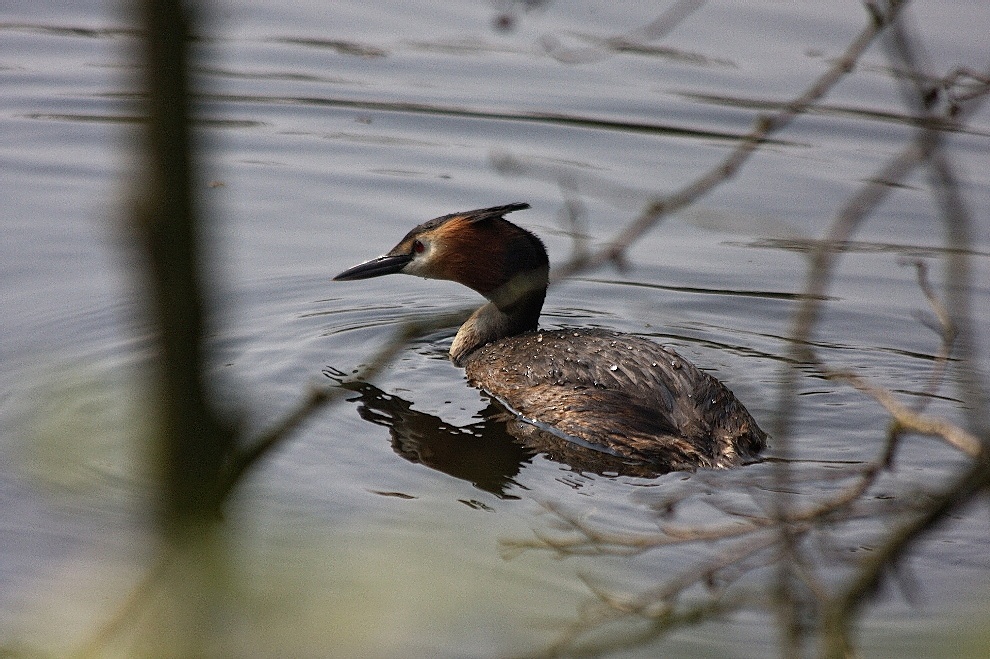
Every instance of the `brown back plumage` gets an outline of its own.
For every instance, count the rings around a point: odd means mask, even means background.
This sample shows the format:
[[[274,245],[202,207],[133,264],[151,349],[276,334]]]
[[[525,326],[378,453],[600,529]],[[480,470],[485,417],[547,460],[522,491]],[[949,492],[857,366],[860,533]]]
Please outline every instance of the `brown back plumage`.
[[[756,458],[767,437],[745,409],[724,385],[669,349],[641,337],[602,330],[561,330],[533,332],[500,339],[471,353],[463,362],[469,382],[486,390],[520,414],[606,451],[637,461],[663,464],[675,469],[698,467],[725,467]]]

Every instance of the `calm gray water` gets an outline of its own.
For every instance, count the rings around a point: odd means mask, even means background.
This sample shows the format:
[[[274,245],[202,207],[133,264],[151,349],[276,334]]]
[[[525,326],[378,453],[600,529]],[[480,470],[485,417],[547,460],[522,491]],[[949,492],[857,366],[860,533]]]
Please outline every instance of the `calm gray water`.
[[[572,230],[561,219],[566,198],[581,199],[592,243],[603,242],[631,218],[650,193],[677,189],[717,163],[749,129],[763,101],[787,102],[826,69],[866,20],[860,3],[709,3],[650,49],[617,53],[594,50],[595,40],[629,32],[656,18],[656,3],[561,2],[515,17],[514,30],[493,29],[498,12],[488,3],[299,2],[218,4],[199,47],[200,139],[211,150],[199,184],[213,218],[213,270],[220,309],[212,342],[228,403],[246,410],[253,428],[263,428],[293,406],[309,385],[358,369],[403,321],[477,303],[475,294],[450,283],[398,277],[345,284],[329,282],[339,270],[389,249],[412,225],[449,212],[522,200],[534,207],[512,218],[541,235],[558,264],[570,254]],[[507,557],[503,542],[555,531],[549,503],[613,530],[643,531],[657,526],[651,503],[679,492],[696,521],[719,521],[708,497],[749,505],[767,501],[768,463],[728,472],[643,479],[582,474],[537,455],[490,465],[484,451],[457,457],[430,454],[461,441],[495,442],[506,460],[506,435],[483,416],[487,402],[444,357],[452,332],[442,332],[413,344],[372,386],[315,418],[252,477],[240,496],[234,545],[251,614],[233,628],[234,653],[262,656],[504,656],[545,648],[592,595],[586,582],[635,593],[694,563],[706,547],[560,560],[540,551]],[[0,263],[0,451],[0,625],[6,641],[70,650],[120,603],[146,557],[138,450],[124,428],[140,410],[136,386],[146,348],[123,230],[134,118],[130,21],[101,2],[13,2],[0,9],[0,196],[4,201]],[[800,118],[729,183],[648,235],[631,251],[629,270],[595,272],[553,289],[544,312],[545,326],[603,326],[642,334],[670,344],[727,383],[767,427],[774,412],[789,327],[807,265],[798,238],[819,236],[844,201],[911,137],[883,49],[874,49],[816,112]],[[843,260],[818,337],[825,357],[911,399],[924,391],[939,340],[918,318],[929,310],[905,257],[924,259],[942,281],[942,238],[923,176],[917,174],[870,219]],[[985,623],[990,561],[985,509],[970,511],[920,544],[907,565],[920,596],[913,604],[891,589],[865,619],[863,641],[872,653],[945,652],[945,645],[915,646],[917,638]],[[875,403],[806,369],[800,371],[795,455],[800,466],[855,464],[878,456],[888,418]],[[936,72],[985,66],[990,7],[973,2],[917,2],[912,15]],[[950,140],[967,200],[979,225],[973,251],[977,324],[990,327],[989,114],[983,111]],[[677,632],[632,654],[696,651],[711,656],[765,656],[777,639],[760,611]],[[881,502],[934,487],[962,462],[958,453],[930,439],[912,438],[869,500]],[[835,544],[846,557],[869,551],[883,525],[880,514],[838,528]],[[947,385],[929,408],[956,419],[960,406]],[[426,436],[415,448],[394,439],[399,421]],[[566,63],[546,55],[548,37],[578,57]],[[832,485],[812,480],[796,496],[812,502]],[[521,176],[502,166],[511,158],[527,163]],[[989,371],[982,329],[980,367]],[[757,588],[763,576],[756,572],[742,586]]]

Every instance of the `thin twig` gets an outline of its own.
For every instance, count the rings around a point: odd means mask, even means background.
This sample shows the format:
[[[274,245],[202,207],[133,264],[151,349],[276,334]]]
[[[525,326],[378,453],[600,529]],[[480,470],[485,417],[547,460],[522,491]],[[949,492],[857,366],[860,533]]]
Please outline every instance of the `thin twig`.
[[[899,562],[920,536],[930,531],[990,486],[990,462],[984,452],[982,459],[975,462],[916,517],[893,532],[887,541],[872,551],[864,560],[854,577],[841,593],[835,597],[826,609],[823,622],[824,636],[823,656],[836,658],[849,656],[849,625],[853,615],[877,589],[884,574]]]
[[[414,321],[405,323],[391,340],[376,353],[354,376],[333,386],[313,386],[291,411],[284,415],[271,427],[231,457],[230,464],[220,489],[220,501],[226,500],[248,471],[262,459],[291,437],[294,431],[320,411],[350,392],[344,385],[350,382],[366,381],[380,374],[411,341],[435,331],[455,326],[463,322],[470,312],[465,310],[441,314],[431,321]]]
[[[883,406],[902,430],[908,430],[924,435],[937,437],[971,457],[978,458],[983,449],[983,442],[975,436],[945,419],[921,414],[900,403],[889,390],[871,384],[864,378],[852,373],[840,371],[826,371],[830,378],[845,380],[859,391],[868,395]]]
[[[722,162],[678,191],[652,199],[637,219],[627,225],[603,247],[581,259],[570,261],[555,268],[553,280],[559,280],[580,272],[600,267],[610,263],[621,264],[627,249],[642,236],[656,226],[663,218],[696,201],[722,183],[734,176],[745,163],[770,136],[783,130],[799,115],[805,112],[823,97],[846,75],[854,69],[858,60],[888,24],[894,19],[904,3],[903,0],[892,0],[885,16],[875,15],[836,61],[799,96],[777,113],[758,117],[752,130],[742,138],[736,148],[725,157]]]
[[[920,428],[942,437],[952,436],[955,443],[972,451],[975,442],[977,459],[924,510],[898,529],[865,559],[850,582],[827,607],[823,622],[823,655],[829,657],[847,656],[851,650],[849,625],[853,615],[919,537],[939,524],[949,514],[968,502],[990,482],[990,464],[986,447],[990,441],[985,412],[986,390],[977,379],[971,361],[969,299],[969,270],[964,248],[969,245],[969,217],[948,159],[942,151],[941,121],[929,121],[931,104],[925,88],[917,82],[925,77],[917,68],[913,42],[902,25],[898,25],[894,40],[894,56],[914,69],[908,79],[914,83],[917,101],[912,105],[919,109],[918,134],[908,149],[891,161],[877,181],[886,184],[897,182],[922,163],[928,165],[932,189],[950,237],[947,317],[951,319],[942,326],[952,328],[953,340],[958,330],[964,399],[969,401],[970,417],[981,431],[974,435],[919,416],[899,404],[889,393],[862,387],[885,405],[899,423],[908,422],[914,430]],[[847,205],[848,211],[837,218],[830,236],[845,239],[886,195],[873,183],[853,199],[859,206]],[[807,298],[793,337],[803,356],[817,361],[807,340],[817,317],[816,301]],[[834,243],[823,242],[809,285],[817,292],[823,292],[834,264]],[[950,107],[951,118],[958,122],[976,110],[986,97],[975,98],[965,107]],[[853,385],[865,385],[861,379]]]
[[[957,331],[948,310],[936,294],[928,278],[928,268],[925,262],[919,259],[913,262],[916,268],[918,284],[930,306],[939,324],[938,333],[941,338],[940,348],[936,357],[926,387],[912,410],[918,414],[922,413],[936,394],[942,387],[955,340]]]

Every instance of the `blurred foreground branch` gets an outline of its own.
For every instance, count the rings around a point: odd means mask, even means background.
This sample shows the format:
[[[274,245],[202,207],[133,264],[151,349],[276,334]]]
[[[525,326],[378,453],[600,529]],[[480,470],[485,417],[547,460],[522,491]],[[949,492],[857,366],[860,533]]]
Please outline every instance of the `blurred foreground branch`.
[[[212,654],[223,634],[213,627],[232,612],[222,603],[227,561],[222,529],[222,510],[245,475],[311,415],[346,392],[340,388],[313,389],[294,410],[255,440],[243,439],[237,431],[238,421],[222,414],[210,395],[207,377],[210,367],[205,341],[211,320],[207,311],[213,298],[202,270],[211,250],[204,242],[207,218],[196,193],[200,158],[193,135],[191,64],[196,5],[176,0],[142,0],[130,7],[139,26],[140,83],[146,118],[138,145],[142,163],[131,228],[142,258],[140,262],[151,335],[152,410],[157,424],[155,455],[160,468],[159,555],[116,612],[79,648],[79,656],[99,655],[154,601],[167,608],[153,615],[158,653],[192,656]],[[382,369],[411,338],[456,321],[458,314],[448,314],[433,322],[407,326],[356,377],[370,377]]]
[[[990,486],[990,435],[986,384],[973,359],[973,330],[969,307],[972,285],[968,260],[973,225],[944,143],[947,132],[961,130],[990,94],[990,73],[960,68],[941,78],[922,70],[920,39],[908,29],[902,11],[907,2],[868,2],[870,22],[823,76],[776,115],[760,116],[754,128],[721,164],[680,190],[651,200],[639,216],[597,252],[580,251],[554,275],[558,279],[612,262],[620,265],[627,248],[668,214],[691,203],[734,175],[764,141],[811,107],[848,72],[881,33],[885,33],[892,71],[898,71],[916,134],[900,153],[894,155],[847,200],[810,254],[808,272],[789,337],[791,364],[812,367],[826,378],[845,381],[883,406],[894,421],[875,460],[835,476],[849,481],[835,493],[810,506],[796,507],[787,493],[796,491],[795,469],[787,457],[796,406],[798,369],[787,367],[779,385],[781,396],[773,434],[775,442],[776,495],[766,503],[767,510],[741,515],[733,504],[722,511],[733,520],[723,526],[675,526],[659,522],[656,534],[603,530],[599,523],[548,505],[562,529],[559,533],[535,532],[535,539],[503,543],[508,553],[537,548],[567,556],[587,554],[638,555],[672,545],[716,543],[712,555],[637,595],[619,595],[592,587],[602,609],[564,630],[561,640],[546,651],[549,656],[596,650],[580,641],[608,622],[632,616],[643,620],[649,630],[656,615],[670,622],[678,601],[700,586],[709,590],[709,597],[679,605],[682,611],[723,611],[724,586],[750,572],[772,565],[778,575],[767,604],[778,613],[782,655],[800,656],[810,635],[822,632],[822,655],[836,658],[854,653],[850,629],[859,611],[917,540]],[[966,427],[924,413],[925,402],[910,408],[891,392],[849,372],[833,369],[818,355],[814,338],[841,255],[858,229],[920,166],[927,169],[929,188],[948,238],[944,302],[931,286],[924,264],[918,264],[918,284],[938,320],[941,345],[925,390],[933,397],[942,385],[952,356],[966,412]],[[892,464],[902,437],[910,433],[940,438],[970,458],[957,476],[928,497],[882,503],[890,528],[878,538],[878,548],[851,566],[846,579],[827,586],[808,554],[808,539],[830,527],[877,514],[876,505],[865,496]],[[512,173],[533,173],[537,168],[519,159],[501,157],[497,164]],[[569,194],[568,207],[582,209],[574,198],[581,189],[579,177],[562,186]],[[671,500],[667,510],[673,510],[680,500]]]
[[[233,455],[220,487],[220,498],[226,499],[249,471],[274,450],[290,438],[295,430],[330,404],[352,392],[345,386],[349,383],[365,381],[375,377],[395,359],[398,354],[414,340],[435,331],[459,325],[474,311],[465,309],[437,315],[432,321],[408,322],[400,326],[396,334],[365,363],[358,372],[332,386],[313,385],[291,411],[285,414],[271,427],[250,441]]]
[[[189,48],[191,18],[185,5],[177,0],[147,0],[135,6],[144,36],[141,40],[147,114],[143,139],[144,172],[133,227],[146,264],[145,283],[155,345],[153,366],[157,381],[164,496],[162,518],[168,532],[216,516],[216,484],[233,442],[233,434],[208,397],[204,380],[206,369],[204,334],[208,321],[205,310],[205,287],[201,272],[203,253],[201,249],[202,219],[194,188],[196,173],[190,111]]]

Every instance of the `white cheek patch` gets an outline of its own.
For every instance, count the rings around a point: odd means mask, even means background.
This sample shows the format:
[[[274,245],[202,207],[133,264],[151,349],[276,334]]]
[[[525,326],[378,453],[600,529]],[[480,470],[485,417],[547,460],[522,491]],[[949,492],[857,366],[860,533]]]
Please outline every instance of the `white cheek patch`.
[[[435,255],[435,251],[432,244],[426,243],[424,246],[424,251],[414,255],[412,260],[403,268],[402,273],[427,278],[435,278],[433,263]]]
[[[424,263],[421,258],[417,257],[405,266],[402,271],[405,274],[413,275],[423,277],[428,276],[423,272],[424,268]]]

